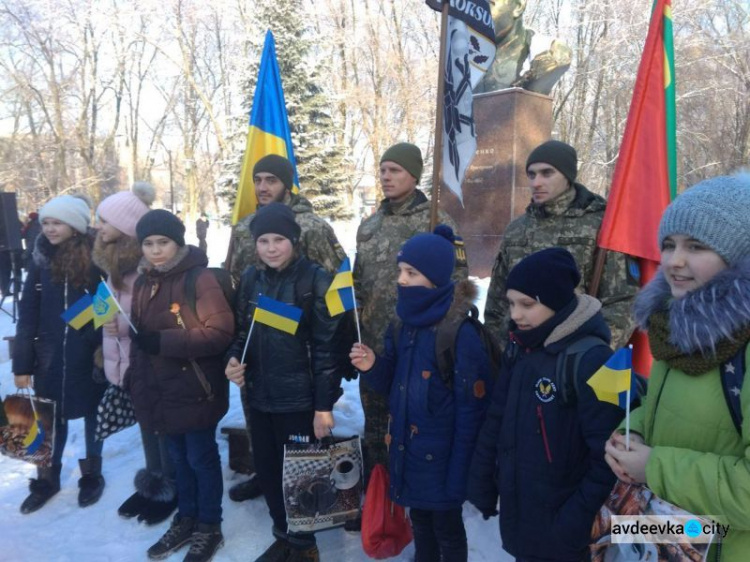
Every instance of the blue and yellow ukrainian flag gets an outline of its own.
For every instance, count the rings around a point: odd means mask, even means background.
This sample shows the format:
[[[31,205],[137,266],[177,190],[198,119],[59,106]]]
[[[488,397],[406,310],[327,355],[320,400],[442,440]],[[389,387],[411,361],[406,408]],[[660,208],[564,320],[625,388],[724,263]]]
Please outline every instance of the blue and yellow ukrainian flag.
[[[346,311],[354,309],[355,305],[353,290],[353,279],[349,257],[346,257],[343,261],[337,273],[327,291],[325,297],[326,304],[330,315],[333,317]]]
[[[43,442],[45,437],[45,433],[37,414],[34,410],[34,421],[27,436],[23,441],[23,446],[28,454],[34,454],[39,448]]]
[[[62,313],[61,318],[72,327],[78,330],[94,318],[93,303],[92,297],[87,293]]]
[[[631,390],[631,401],[637,397],[635,378],[632,373],[632,350],[629,346],[616,351],[605,364],[590,377],[587,383],[594,391],[598,399],[619,406],[624,409],[628,408],[627,391]]]
[[[98,328],[112,319],[118,311],[117,305],[115,304],[114,297],[106,284],[103,280],[98,286],[97,291],[93,298],[93,316],[94,326]]]
[[[294,335],[298,327],[302,314],[302,309],[277,301],[269,297],[259,296],[257,305],[254,314],[254,321],[261,323]]]
[[[253,178],[253,168],[259,159],[269,154],[278,154],[288,159],[295,169],[293,193],[299,192],[299,183],[285,102],[272,32],[268,30],[266,36],[250,115],[246,149],[243,161],[238,192],[232,216],[232,224],[236,224],[242,218],[255,211],[256,199]]]

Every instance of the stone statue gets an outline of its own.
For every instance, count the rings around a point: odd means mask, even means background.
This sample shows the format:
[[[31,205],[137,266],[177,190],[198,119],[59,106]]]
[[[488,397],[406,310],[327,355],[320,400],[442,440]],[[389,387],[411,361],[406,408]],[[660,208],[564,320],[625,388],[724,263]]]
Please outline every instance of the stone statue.
[[[567,45],[559,40],[543,36],[525,27],[523,23],[523,15],[526,5],[526,0],[490,0],[491,9],[495,30],[495,41],[497,49],[493,64],[473,93],[484,93],[512,87],[519,87],[531,91],[548,95],[555,84],[569,67],[571,63],[572,51]]]

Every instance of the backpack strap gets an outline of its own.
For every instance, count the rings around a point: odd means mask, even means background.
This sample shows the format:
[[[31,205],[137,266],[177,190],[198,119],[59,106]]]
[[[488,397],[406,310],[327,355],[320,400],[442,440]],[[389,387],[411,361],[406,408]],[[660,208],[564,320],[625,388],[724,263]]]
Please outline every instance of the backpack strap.
[[[557,389],[560,394],[563,405],[575,405],[577,400],[578,390],[578,379],[577,375],[582,357],[590,350],[595,347],[601,346],[610,347],[603,339],[595,336],[589,335],[578,340],[565,348],[565,350],[558,354],[555,373]]]
[[[738,433],[742,434],[742,424],[743,418],[740,399],[745,375],[746,361],[746,354],[749,348],[747,344],[730,360],[721,364],[720,369],[722,388],[733,422]]]
[[[196,301],[196,287],[197,279],[202,270],[196,266],[187,271],[186,276],[185,274],[184,289],[186,302],[195,316],[197,316]]]

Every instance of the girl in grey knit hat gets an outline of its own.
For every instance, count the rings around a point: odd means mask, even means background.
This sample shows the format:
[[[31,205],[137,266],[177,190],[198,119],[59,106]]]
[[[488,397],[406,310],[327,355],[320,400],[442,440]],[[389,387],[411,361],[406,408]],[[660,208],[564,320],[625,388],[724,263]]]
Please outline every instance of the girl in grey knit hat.
[[[661,221],[658,236],[661,249],[661,269],[657,275],[637,296],[633,313],[641,329],[647,330],[654,360],[645,404],[631,413],[631,450],[625,450],[624,437],[617,431],[606,445],[607,462],[621,481],[646,484],[658,496],[694,514],[707,514],[732,530],[721,541],[721,562],[746,560],[750,547],[748,508],[750,499],[750,384],[743,384],[750,361],[750,179],[747,173],[708,179],[683,193],[666,209]]]

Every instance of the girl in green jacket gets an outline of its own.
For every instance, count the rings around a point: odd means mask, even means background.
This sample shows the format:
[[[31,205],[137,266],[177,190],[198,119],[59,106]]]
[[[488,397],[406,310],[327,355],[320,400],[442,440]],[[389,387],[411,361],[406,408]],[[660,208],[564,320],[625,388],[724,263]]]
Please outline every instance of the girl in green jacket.
[[[658,237],[661,250],[661,270],[637,296],[634,311],[640,329],[647,329],[654,360],[648,392],[641,407],[631,413],[631,450],[625,451],[625,438],[618,430],[606,445],[606,460],[619,479],[627,483],[645,483],[656,495],[695,515],[707,515],[730,529],[718,548],[711,549],[709,560],[745,562],[750,557],[750,384],[743,384],[741,375],[729,384],[722,384],[721,372],[744,356],[745,376],[750,362],[747,345],[750,338],[750,174],[708,179],[683,193],[667,208],[660,223]],[[729,396],[738,396],[742,420],[739,428],[734,424]]]

